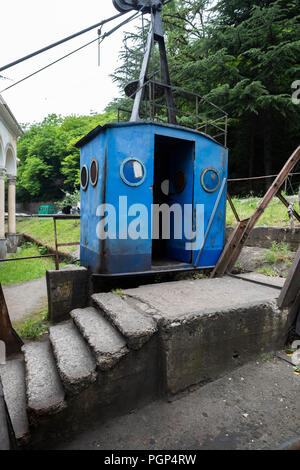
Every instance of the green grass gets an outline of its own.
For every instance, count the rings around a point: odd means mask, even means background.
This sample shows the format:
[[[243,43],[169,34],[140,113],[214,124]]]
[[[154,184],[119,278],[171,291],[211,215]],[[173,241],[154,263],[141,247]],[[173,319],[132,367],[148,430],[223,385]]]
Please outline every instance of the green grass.
[[[37,339],[44,335],[48,330],[51,325],[48,319],[48,308],[43,308],[43,309],[29,317],[29,318],[22,321],[17,322],[13,322],[13,326],[15,330],[20,337],[25,340],[30,340]]]
[[[4,285],[15,284],[41,278],[45,275],[46,270],[50,269],[54,269],[54,258],[44,258],[28,260],[5,262],[0,264],[0,282]],[[17,254],[9,255],[9,258],[20,258],[34,256],[38,256],[45,253],[43,248],[31,243],[25,243]]]
[[[271,248],[266,251],[265,256],[265,261],[268,263],[272,263],[274,264],[282,261],[286,261],[291,259],[291,254],[288,245],[284,243],[283,242],[279,243],[274,242],[271,247]]]
[[[274,242],[270,249],[265,250],[265,264],[257,271],[260,273],[270,277],[279,276],[286,278],[288,274],[289,268],[291,267],[292,261],[294,257],[294,253],[291,253],[287,244],[283,243],[278,243]]]
[[[257,226],[265,225],[268,226],[289,226],[289,218],[287,214],[287,209],[278,198],[274,197],[267,208],[258,221]],[[233,198],[233,202],[236,209],[241,220],[249,218],[253,213],[261,200],[261,198],[253,198],[245,199]],[[227,225],[236,225],[236,220],[228,202],[227,204]],[[299,211],[298,203],[294,203],[295,211]],[[295,221],[295,225],[299,225],[296,220]]]
[[[54,223],[52,219],[22,219],[17,222],[17,232],[26,234],[43,245],[48,245],[55,249],[54,232]],[[57,233],[58,243],[65,243],[80,242],[80,220],[61,220],[57,222]],[[71,246],[73,247],[64,247],[60,248],[61,252],[71,253],[75,251],[77,247]]]
[[[121,289],[113,289],[111,292],[112,294],[122,296],[123,294],[123,290]]]
[[[273,266],[263,266],[263,267],[257,270],[257,272],[266,276],[273,277],[277,277],[278,275],[278,273],[271,267]]]

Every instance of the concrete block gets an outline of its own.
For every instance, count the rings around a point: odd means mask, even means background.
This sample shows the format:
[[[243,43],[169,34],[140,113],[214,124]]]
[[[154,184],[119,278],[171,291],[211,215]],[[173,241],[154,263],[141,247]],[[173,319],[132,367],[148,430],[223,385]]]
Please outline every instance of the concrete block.
[[[108,293],[102,294],[94,294],[92,298],[94,302],[104,315],[120,332],[126,339],[128,346],[133,349],[140,349],[150,338],[157,330],[156,322],[150,317],[134,308],[124,299],[119,295]]]
[[[0,451],[6,450],[10,450],[10,441],[8,427],[7,423],[5,406],[4,397],[1,381],[0,379]]]
[[[168,395],[176,394],[192,385],[213,380],[240,365],[265,352],[275,351],[283,347],[286,338],[287,312],[278,311],[276,302],[280,292],[278,288],[256,284],[245,280],[225,276],[224,278],[192,280],[142,286],[138,288],[125,290],[124,295],[139,300],[156,311],[155,317],[159,318],[158,322],[164,363],[166,391]]]
[[[274,242],[280,243],[282,242],[287,244],[292,251],[297,251],[300,244],[300,227],[295,227],[294,231],[290,227],[262,226],[256,226],[252,231],[249,237],[246,242],[246,246],[253,247],[270,248]],[[226,232],[227,239],[235,228],[232,227],[227,227]]]
[[[99,311],[92,307],[88,307],[84,309],[77,309],[71,312],[71,316],[76,325],[94,353],[99,367],[103,371],[110,369],[126,355],[129,351],[126,345],[126,341],[111,324],[111,323],[102,316]]]
[[[59,375],[57,371],[52,349],[49,341],[32,342],[25,345],[22,349],[24,353],[26,370],[26,385],[27,405],[30,417],[34,422],[37,416],[54,414],[59,412],[66,406],[65,399],[65,393],[63,389]]]
[[[26,400],[25,377],[25,369],[23,359],[17,359],[15,360],[9,361],[4,365],[0,367],[0,374],[7,406],[18,444],[22,444],[28,441],[29,435],[29,426],[26,409]]]
[[[67,267],[58,271],[54,270],[48,270],[46,274],[48,299],[48,305],[50,320],[55,323],[69,318],[69,314],[73,309],[86,307],[88,302],[88,272],[86,268],[74,266],[67,266]]]
[[[71,395],[78,393],[96,380],[97,375],[96,370],[96,363],[86,343],[74,324],[70,321],[50,328],[50,339],[56,360],[59,373],[65,389]]]
[[[211,381],[223,375],[229,371],[245,363],[263,353],[272,352],[282,348],[285,342],[285,328],[287,316],[287,312],[282,312],[278,310],[275,302],[266,302],[229,308],[225,310],[216,312],[211,311],[182,322],[174,322],[162,328],[162,334],[165,353],[166,378],[168,395],[173,395],[192,385]]]

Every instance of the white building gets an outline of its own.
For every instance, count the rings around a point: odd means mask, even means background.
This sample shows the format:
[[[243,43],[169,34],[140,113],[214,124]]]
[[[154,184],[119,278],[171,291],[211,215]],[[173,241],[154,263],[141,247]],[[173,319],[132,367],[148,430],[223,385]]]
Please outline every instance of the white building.
[[[16,190],[15,192],[17,173],[17,139],[24,134],[22,130],[8,106],[0,94],[0,259],[6,258],[6,238],[14,237],[16,233]],[[8,186],[8,234],[5,233],[5,178],[7,178]]]

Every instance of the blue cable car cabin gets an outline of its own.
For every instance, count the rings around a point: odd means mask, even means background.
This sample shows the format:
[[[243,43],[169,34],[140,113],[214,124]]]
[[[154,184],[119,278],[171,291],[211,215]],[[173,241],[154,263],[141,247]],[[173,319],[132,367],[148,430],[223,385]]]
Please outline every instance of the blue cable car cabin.
[[[80,149],[81,185],[81,242],[80,253],[81,265],[90,269],[93,274],[104,276],[119,276],[150,273],[161,271],[188,270],[211,268],[215,266],[223,250],[225,241],[228,149],[205,134],[176,125],[146,121],[100,125],[77,143]],[[152,220],[153,207],[162,207],[171,211],[159,212],[159,216]],[[191,245],[193,231],[197,235],[201,230],[200,245]],[[175,206],[182,209],[182,218],[176,217],[172,210]],[[170,220],[168,237],[164,233],[166,217]],[[129,232],[134,227],[134,236]],[[181,229],[182,236],[177,236]]]

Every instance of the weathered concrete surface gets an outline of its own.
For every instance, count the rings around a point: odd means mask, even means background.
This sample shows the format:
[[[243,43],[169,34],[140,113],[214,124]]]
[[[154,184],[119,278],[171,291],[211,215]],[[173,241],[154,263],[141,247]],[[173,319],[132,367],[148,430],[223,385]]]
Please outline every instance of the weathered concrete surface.
[[[73,323],[74,322],[67,322],[50,328],[49,335],[56,361],[59,373],[66,391],[70,394],[74,394],[78,393],[96,380],[97,375],[96,370],[96,363],[86,343]]]
[[[270,248],[274,242],[280,243],[281,242],[288,244],[291,250],[297,251],[300,243],[300,227],[298,226],[293,230],[288,227],[281,227],[273,226],[275,227],[265,226],[258,226],[253,229],[246,243],[246,246],[249,246],[265,248]],[[226,232],[227,239],[235,228],[232,227],[227,227]]]
[[[101,315],[99,311],[92,307],[86,307],[88,308],[74,310],[71,312],[71,316],[81,333],[91,348],[95,355],[99,368],[104,371],[111,368],[129,352],[124,339],[112,325]]]
[[[47,290],[45,277],[42,278],[23,283],[6,286],[3,286],[4,295],[6,300],[11,321],[20,321],[47,306]]]
[[[6,450],[4,451],[10,450],[10,442],[8,429],[6,415],[4,397],[4,395],[2,387],[1,380],[0,381],[0,451]]]
[[[17,441],[20,444],[25,443],[29,437],[29,427],[26,409],[26,400],[25,377],[25,369],[23,359],[16,359],[7,362],[5,365],[0,366],[0,376],[2,381],[3,389],[8,410],[14,430]]]
[[[221,311],[246,305],[252,302],[256,304],[260,302],[273,301],[278,297],[278,290],[270,287],[261,286],[245,281],[227,276],[222,278],[190,280],[147,285],[139,287],[135,289],[128,289],[124,291],[124,296],[129,296],[141,301],[152,308],[161,318],[163,324],[171,323],[175,321],[187,320],[195,315],[199,316],[203,316],[208,313]]]
[[[24,353],[26,369],[26,384],[27,406],[32,420],[37,416],[56,413],[62,410],[66,405],[64,398],[66,397],[57,370],[50,343],[48,340],[43,342],[32,342],[24,345],[22,349]]]
[[[93,294],[92,299],[97,306],[103,313],[108,320],[115,326],[126,339],[128,346],[133,349],[140,349],[151,337],[157,330],[156,322],[150,317],[139,311],[134,308],[119,295],[109,293],[105,294]]]
[[[232,271],[233,274],[241,272],[250,272],[255,271],[260,268],[266,263],[265,259],[266,249],[258,247],[249,247],[245,246],[242,250],[237,262]]]
[[[150,285],[124,291],[125,295],[143,302],[156,311],[155,317],[160,317],[159,325],[163,348],[162,352],[165,363],[166,390],[169,395],[175,394],[196,383],[203,383],[213,380],[230,370],[250,360],[262,351],[267,352],[282,348],[285,340],[287,313],[277,310],[276,301],[280,290],[229,277],[218,279],[207,279]]]
[[[290,365],[277,359],[265,361],[259,360],[239,368],[214,382],[199,388],[194,388],[191,392],[172,402],[156,401],[139,410],[104,423],[100,420],[74,439],[57,443],[55,450],[105,450],[109,451],[122,450],[198,450],[274,450],[280,448],[282,444],[299,436],[300,424],[300,413],[299,396],[300,376],[295,375]]]
[[[67,319],[71,310],[78,308],[83,308],[87,306],[88,298],[88,273],[86,268],[74,266],[69,266],[58,271],[54,270],[48,270],[46,274],[47,283],[48,301],[49,314],[51,322],[59,322]]]

